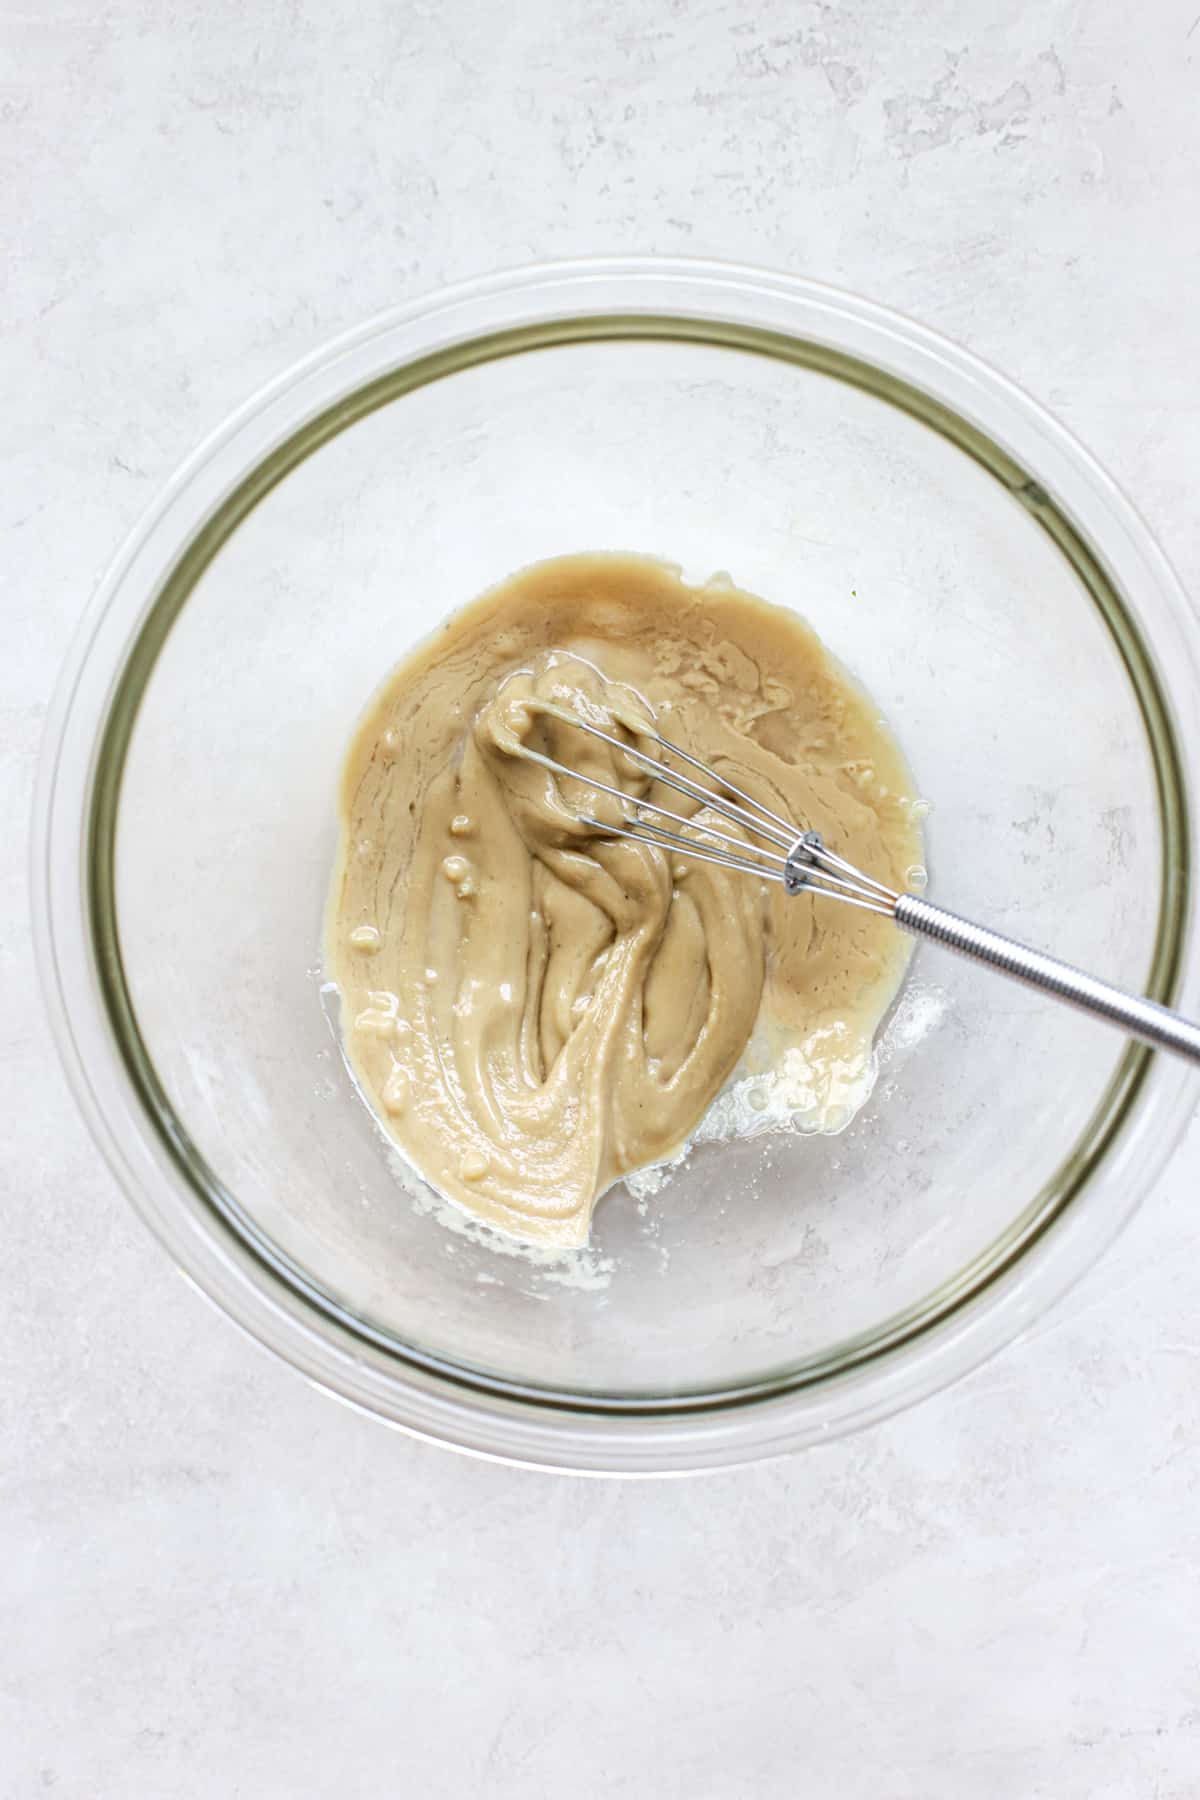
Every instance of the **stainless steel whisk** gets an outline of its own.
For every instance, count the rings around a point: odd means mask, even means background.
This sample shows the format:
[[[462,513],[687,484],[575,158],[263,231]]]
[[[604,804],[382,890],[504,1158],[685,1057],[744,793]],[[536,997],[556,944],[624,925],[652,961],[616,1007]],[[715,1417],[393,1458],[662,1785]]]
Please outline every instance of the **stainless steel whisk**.
[[[968,920],[910,892],[896,892],[827,848],[818,830],[800,828],[763,805],[699,759],[640,723],[638,733],[653,740],[664,754],[700,773],[701,782],[571,712],[553,707],[553,716],[608,744],[663,783],[761,840],[751,841],[637,797],[523,745],[519,754],[555,773],[615,797],[624,808],[624,826],[580,814],[580,822],[603,835],[653,843],[688,856],[781,884],[789,894],[812,893],[886,917],[910,933],[931,939],[1123,1030],[1130,1037],[1200,1065],[1200,1025],[1157,1003],[1121,989],[1060,960]],[[671,825],[702,834],[700,840],[671,829]]]

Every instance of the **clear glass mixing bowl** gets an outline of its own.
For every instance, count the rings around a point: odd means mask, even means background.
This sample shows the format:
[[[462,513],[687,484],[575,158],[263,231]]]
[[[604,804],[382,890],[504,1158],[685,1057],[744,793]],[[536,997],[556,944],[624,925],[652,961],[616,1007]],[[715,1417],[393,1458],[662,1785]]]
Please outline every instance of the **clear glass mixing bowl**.
[[[91,609],[54,707],[42,771],[34,863],[41,960],[62,1055],[97,1138],[135,1204],[179,1265],[235,1319],[322,1385],[408,1429],[481,1453],[577,1470],[673,1471],[768,1455],[855,1427],[926,1393],[1010,1338],[1085,1268],[1133,1210],[1169,1152],[1195,1095],[1186,1071],[1051,1003],[923,946],[883,1038],[875,1096],[840,1137],[770,1137],[702,1150],[642,1209],[620,1188],[604,1200],[583,1262],[541,1266],[470,1241],[412,1199],[341,1065],[319,994],[319,931],[334,842],[334,778],[358,712],[387,668],[452,609],[516,567],[559,552],[617,548],[665,555],[696,579],[727,569],[739,584],[802,611],[893,721],[927,800],[930,891],[944,903],[1194,1013],[1200,984],[1196,945],[1186,941],[1200,686],[1197,624],[1162,557],[1125,500],[1066,432],[1008,383],[947,342],[875,306],[811,284],[732,267],[635,261],[555,266],[482,281],[379,319],[322,350],[256,398],[195,454],[126,546]]]

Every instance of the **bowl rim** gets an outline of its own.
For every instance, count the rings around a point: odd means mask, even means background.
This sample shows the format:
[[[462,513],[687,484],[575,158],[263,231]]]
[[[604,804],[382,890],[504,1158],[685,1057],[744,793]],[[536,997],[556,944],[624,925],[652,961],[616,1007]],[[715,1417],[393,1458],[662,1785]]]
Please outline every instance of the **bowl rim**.
[[[436,1358],[404,1358],[334,1316],[298,1281],[269,1268],[237,1231],[215,1232],[168,1139],[151,1122],[131,1071],[116,1051],[109,1007],[120,946],[96,942],[96,816],[101,736],[168,577],[184,562],[229,500],[228,452],[238,451],[238,482],[269,473],[271,456],[331,407],[362,391],[365,370],[405,370],[498,333],[535,331],[518,349],[541,347],[563,322],[671,318],[702,334],[718,326],[783,337],[851,359],[867,350],[869,366],[955,415],[1022,478],[1021,500],[1076,529],[1085,548],[1110,574],[1148,649],[1180,765],[1177,831],[1162,890],[1178,907],[1172,956],[1157,961],[1149,986],[1157,999],[1191,999],[1200,985],[1195,941],[1187,943],[1188,846],[1195,823],[1184,770],[1200,763],[1200,708],[1170,708],[1171,688],[1200,693],[1200,630],[1175,575],[1134,509],[1090,455],[1039,405],[971,354],[887,309],[819,283],[735,265],[682,259],[602,258],[536,265],[483,277],[384,312],[333,339],[262,388],[191,454],[125,541],[86,611],[48,715],[38,775],[32,867],[36,956],[59,1053],[89,1127],[127,1194],[183,1272],[241,1326],[330,1391],[406,1430],[487,1456],[583,1472],[666,1473],[760,1458],[868,1424],[952,1380],[1010,1339],[1083,1273],[1136,1209],[1187,1124],[1193,1091],[1186,1071],[1138,1047],[1128,1051],[1112,1084],[1124,1084],[1123,1111],[1095,1157],[1107,1192],[1091,1183],[1087,1207],[1075,1203],[1097,1170],[1083,1167],[1059,1215],[1032,1224],[1012,1258],[919,1331],[840,1372],[695,1399],[678,1395],[630,1405],[485,1379]]]

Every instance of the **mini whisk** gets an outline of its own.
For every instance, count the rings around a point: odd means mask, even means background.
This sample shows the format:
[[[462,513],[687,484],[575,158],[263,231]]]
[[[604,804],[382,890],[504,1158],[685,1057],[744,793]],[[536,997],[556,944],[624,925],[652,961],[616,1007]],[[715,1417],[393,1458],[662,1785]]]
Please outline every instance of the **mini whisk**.
[[[912,892],[897,892],[829,849],[816,829],[803,829],[769,809],[698,758],[640,723],[637,735],[656,744],[662,756],[654,756],[614,736],[576,714],[555,707],[555,716],[615,749],[659,782],[741,829],[738,835],[637,796],[577,771],[523,744],[519,754],[558,775],[611,795],[621,803],[625,823],[619,825],[580,813],[580,822],[605,837],[625,837],[781,884],[790,895],[813,894],[889,918],[909,933],[928,938],[1117,1027],[1131,1037],[1200,1065],[1200,1025],[1157,1003],[1124,990],[949,911]],[[699,781],[670,762],[695,770]]]

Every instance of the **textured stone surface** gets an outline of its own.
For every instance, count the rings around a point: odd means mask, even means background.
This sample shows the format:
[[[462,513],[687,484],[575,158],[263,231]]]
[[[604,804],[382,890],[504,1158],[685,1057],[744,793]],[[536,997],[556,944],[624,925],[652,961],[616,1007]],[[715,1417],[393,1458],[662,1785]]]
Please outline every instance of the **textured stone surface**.
[[[176,461],[248,391],[338,328],[449,279],[537,257],[608,250],[706,253],[773,264],[867,291],[966,341],[1052,405],[1133,493],[1193,591],[1200,591],[1195,505],[1200,27],[1196,0],[994,7],[975,0],[822,4],[532,0],[524,8],[314,0],[47,2],[4,12],[0,112],[9,246],[0,517],[5,553],[0,1056],[5,1097],[0,1616],[0,1795],[118,1800],[560,1794],[873,1800],[1190,1800],[1200,1792],[1200,1232],[1197,1125],[1154,1199],[1098,1271],[1029,1339],[944,1396],[862,1438],[782,1464],[681,1484],[578,1483],[477,1464],[405,1440],[319,1396],[244,1340],[168,1271],[101,1166],[72,1110],[41,1022],[29,955],[22,846],[44,697],[88,592],[117,542]]]

